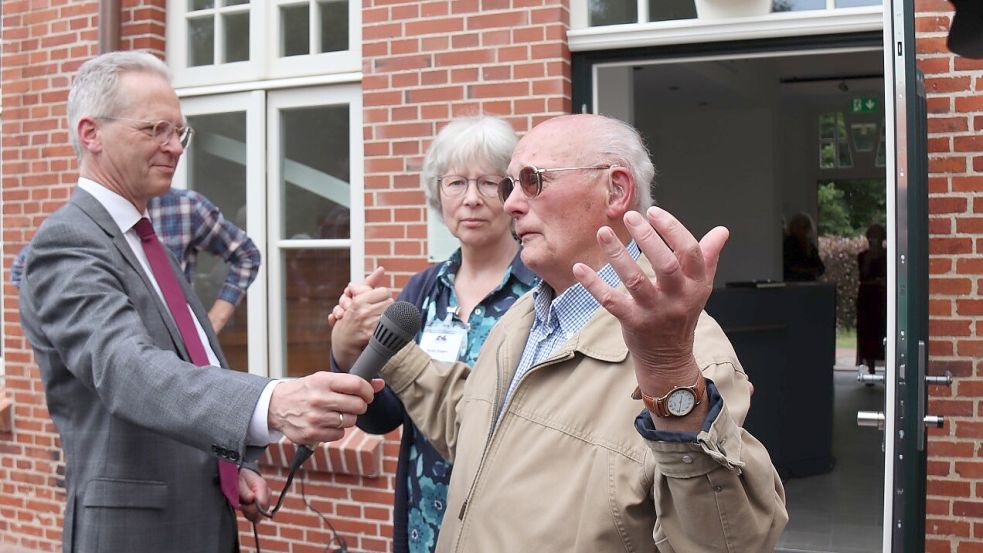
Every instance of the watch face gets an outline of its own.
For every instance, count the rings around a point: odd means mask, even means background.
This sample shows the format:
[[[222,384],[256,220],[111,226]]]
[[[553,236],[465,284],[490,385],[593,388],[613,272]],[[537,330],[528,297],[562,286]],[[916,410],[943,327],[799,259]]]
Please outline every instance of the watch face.
[[[678,416],[684,416],[690,413],[695,406],[696,400],[694,392],[688,388],[683,389],[679,389],[672,391],[666,400],[666,408],[671,415]]]

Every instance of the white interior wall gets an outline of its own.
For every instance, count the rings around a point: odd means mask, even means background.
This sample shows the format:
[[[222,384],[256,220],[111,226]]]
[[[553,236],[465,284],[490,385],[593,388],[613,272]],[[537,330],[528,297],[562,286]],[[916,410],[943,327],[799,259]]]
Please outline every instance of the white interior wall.
[[[717,286],[733,281],[781,278],[781,225],[773,165],[772,112],[766,108],[740,109],[709,109],[656,111],[658,106],[639,104],[636,108],[636,124],[647,138],[657,170],[654,198],[658,204],[675,215],[698,237],[717,225],[725,225],[731,232],[731,237],[722,255],[716,279]]]

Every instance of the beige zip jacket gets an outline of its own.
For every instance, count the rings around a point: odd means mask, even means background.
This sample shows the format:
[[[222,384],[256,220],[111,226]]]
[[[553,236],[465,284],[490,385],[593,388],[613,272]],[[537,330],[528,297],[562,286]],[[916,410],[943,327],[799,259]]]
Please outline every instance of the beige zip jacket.
[[[713,381],[723,399],[723,408],[707,432],[700,432],[697,443],[654,442],[642,438],[633,422],[645,406],[629,397],[636,386],[633,366],[617,320],[600,308],[585,328],[547,360],[533,367],[523,378],[508,404],[502,405],[534,320],[532,294],[526,294],[503,316],[487,338],[475,367],[436,362],[411,342],[382,369],[382,375],[400,397],[417,426],[454,465],[443,525],[437,546],[437,552],[482,553],[557,552],[572,553],[639,552],[681,553],[720,552],[753,553],[772,551],[786,523],[783,486],[764,446],[741,427],[749,406],[749,382],[720,326],[703,312],[696,331],[695,356],[706,377]]]

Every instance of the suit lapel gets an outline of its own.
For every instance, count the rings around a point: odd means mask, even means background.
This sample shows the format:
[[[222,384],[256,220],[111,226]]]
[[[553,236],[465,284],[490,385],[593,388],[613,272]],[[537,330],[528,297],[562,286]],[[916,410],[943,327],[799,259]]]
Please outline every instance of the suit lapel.
[[[145,286],[147,292],[153,299],[157,314],[167,330],[176,351],[182,359],[189,360],[190,358],[178,329],[166,305],[155,289],[133,252],[123,233],[119,228],[108,212],[92,195],[77,186],[71,197],[70,202],[75,205],[96,223],[111,239],[114,245],[126,261],[130,267],[132,275],[139,279]],[[123,278],[132,278],[129,273],[123,273]],[[184,281],[183,275],[177,280]]]

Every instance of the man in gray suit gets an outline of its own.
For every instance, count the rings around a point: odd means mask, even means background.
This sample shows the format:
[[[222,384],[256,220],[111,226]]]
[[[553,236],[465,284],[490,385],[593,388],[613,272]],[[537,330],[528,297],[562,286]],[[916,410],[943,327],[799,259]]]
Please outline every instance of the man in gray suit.
[[[60,433],[66,457],[67,500],[63,539],[65,552],[230,552],[238,549],[235,507],[257,521],[256,504],[269,505],[269,490],[261,475],[238,466],[257,457],[266,445],[283,434],[296,444],[338,440],[383,384],[378,380],[370,384],[354,376],[322,372],[297,380],[277,381],[229,370],[205,312],[172,258],[165,254],[146,217],[146,201],[169,190],[176,165],[191,137],[163,62],[143,52],[113,52],[84,63],[71,87],[68,102],[69,133],[79,158],[80,180],[68,203],[48,218],[35,235],[20,296],[21,319],[41,370],[49,411]]]

